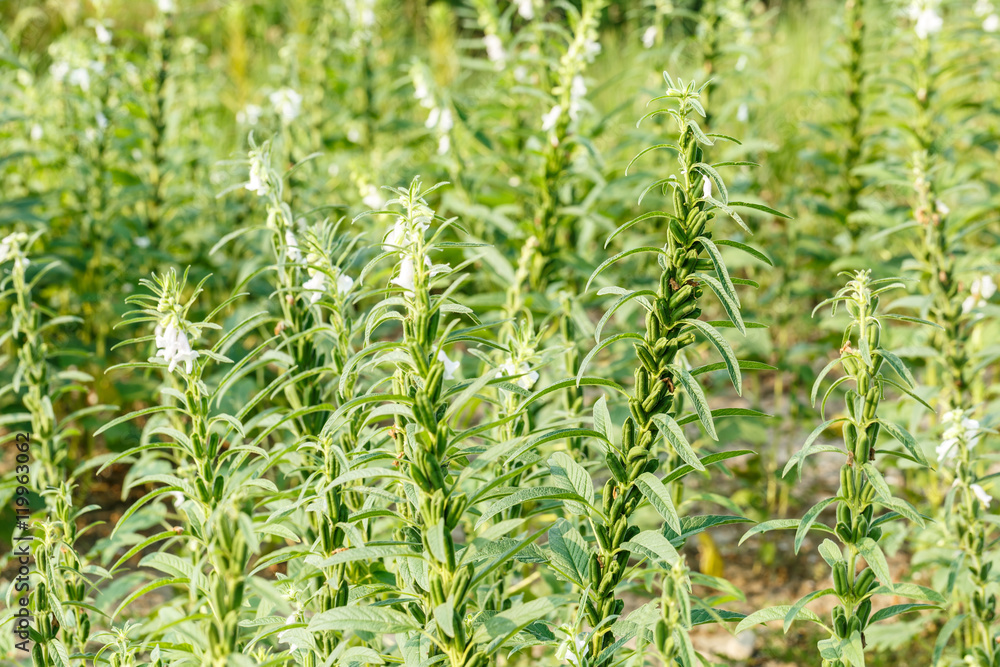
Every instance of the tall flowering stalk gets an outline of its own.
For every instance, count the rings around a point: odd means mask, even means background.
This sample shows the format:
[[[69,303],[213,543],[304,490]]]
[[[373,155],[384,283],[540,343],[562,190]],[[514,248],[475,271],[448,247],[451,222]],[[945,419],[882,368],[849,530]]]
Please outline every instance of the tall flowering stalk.
[[[387,429],[394,449],[400,499],[397,507],[406,521],[394,529],[395,545],[388,550],[398,555],[396,587],[411,600],[404,615],[390,609],[347,607],[327,611],[315,616],[308,627],[314,632],[358,629],[357,619],[378,613],[384,622],[369,629],[375,632],[409,632],[427,626],[434,653],[441,655],[454,667],[484,665],[487,655],[472,639],[466,611],[475,596],[471,587],[475,570],[472,563],[462,563],[453,535],[470,503],[455,469],[455,454],[449,450],[452,393],[445,383],[453,379],[460,365],[451,359],[444,347],[455,321],[449,321],[447,313],[456,311],[447,296],[453,286],[440,295],[433,292],[435,277],[452,272],[448,264],[434,264],[432,256],[439,248],[439,235],[452,224],[436,215],[424,198],[437,187],[424,190],[416,179],[408,189],[393,189],[396,198],[387,203],[402,208],[383,242],[384,251],[376,260],[395,259],[388,297],[369,313],[369,327],[392,320],[402,320],[402,337],[399,342],[375,344],[358,353],[362,357],[390,347],[394,353],[378,361],[392,366],[391,394],[360,397],[354,402],[393,401],[400,408],[382,411],[396,423]],[[316,564],[323,567],[356,561],[365,554],[384,555],[383,547],[368,547],[355,543],[348,549]],[[420,567],[407,566],[409,559],[420,559]],[[332,416],[337,419],[347,411],[343,408]]]
[[[960,75],[940,63],[952,58],[939,2],[916,0],[907,7],[907,16],[913,23],[912,58],[901,60],[912,67],[906,101],[912,105],[916,119],[914,131],[909,134],[914,195],[911,201],[912,219],[896,229],[916,228],[917,234],[909,242],[912,260],[908,263],[922,287],[926,315],[937,327],[926,340],[936,353],[929,356],[923,382],[939,388],[935,402],[941,415],[937,458],[941,470],[927,476],[926,482],[933,491],[938,521],[928,532],[930,539],[958,547],[939,561],[939,566],[962,576],[949,576],[947,588],[956,612],[941,627],[936,652],[939,657],[954,633],[958,652],[969,664],[993,666],[999,655],[993,637],[996,599],[990,588],[995,581],[985,547],[995,532],[984,516],[991,503],[985,457],[976,445],[985,432],[976,416],[984,409],[976,405],[981,374],[973,370],[988,364],[992,353],[982,345],[983,327],[991,321],[989,303],[997,289],[984,254],[977,253],[973,231],[986,220],[969,197],[961,197],[962,210],[953,211],[941,198],[950,178],[968,183],[967,158],[951,157],[963,142],[944,126],[972,125],[967,116],[983,113],[978,103],[950,93]]]
[[[661,109],[646,115],[668,114],[676,122],[677,145],[659,145],[677,150],[679,173],[656,181],[646,192],[658,187],[672,190],[673,212],[654,211],[621,225],[608,239],[608,243],[638,222],[656,217],[668,220],[665,246],[629,248],[602,263],[591,277],[591,283],[609,267],[624,258],[640,253],[656,253],[660,272],[655,289],[605,288],[619,297],[598,326],[598,344],[584,360],[580,374],[595,354],[617,340],[632,340],[640,362],[634,373],[635,386],[628,400],[629,415],[622,426],[620,441],[608,448],[606,460],[612,474],[603,491],[600,512],[590,512],[590,522],[598,547],[590,552],[584,609],[593,630],[589,655],[595,658],[618,641],[609,622],[625,607],[618,589],[626,574],[630,552],[675,566],[680,559],[674,547],[682,545],[682,526],[676,506],[680,501],[680,479],[692,470],[706,471],[706,464],[746,452],[730,452],[715,458],[699,459],[683,432],[682,424],[700,420],[707,434],[717,440],[714,418],[695,375],[704,371],[726,369],[737,391],[742,391],[741,367],[760,368],[764,365],[737,361],[731,347],[715,326],[732,326],[742,333],[746,331],[734,285],[717,246],[728,243],[762,260],[764,255],[740,243],[712,240],[711,222],[721,210],[745,227],[733,207],[748,204],[729,201],[727,190],[715,167],[706,162],[703,147],[714,145],[713,139],[703,133],[694,117],[705,113],[700,101],[702,90],[664,74],[668,92],[657,99],[675,101],[676,107]],[[685,664],[697,663],[687,633],[692,623],[690,604],[681,604],[678,613],[665,613],[668,626],[657,631],[658,648],[668,663],[678,658]],[[600,340],[602,326],[620,306],[636,299],[646,311],[644,332],[624,333]],[[697,334],[706,337],[723,356],[724,363],[691,371],[687,368],[682,351],[695,342]],[[665,531],[642,531],[629,520],[645,499],[659,512],[666,523]],[[718,297],[730,321],[710,323],[698,319],[702,312],[700,301],[706,286]],[[686,599],[688,583],[682,568],[667,578],[669,601]],[[662,466],[655,447],[662,434],[668,453],[668,475],[662,479],[653,474]],[[600,405],[595,407],[594,424],[606,424],[608,419]],[[682,418],[682,395],[688,400],[696,413]],[[728,410],[725,414],[760,414],[752,411]],[[776,215],[782,215],[760,205],[752,205]]]
[[[262,492],[277,490],[264,476],[272,464],[261,445],[280,423],[261,425],[261,433],[245,445],[242,440],[252,431],[252,413],[273,387],[266,388],[244,402],[236,415],[213,409],[232,385],[230,381],[253,364],[261,348],[234,363],[223,354],[259,318],[255,315],[241,322],[209,348],[198,345],[204,331],[222,328],[211,321],[229,302],[225,302],[202,321],[192,321],[189,314],[201,292],[204,279],[185,300],[186,272],[182,277],[172,270],[139,282],[150,292],[131,296],[126,301],[137,308],[126,315],[126,324],[154,323],[154,335],[128,341],[133,344],[153,342],[153,355],[145,362],[130,362],[108,370],[149,366],[165,372],[165,404],[129,413],[105,424],[98,433],[143,416],[152,417],[145,427],[150,434],[164,436],[166,440],[141,444],[107,460],[102,469],[124,459],[139,456],[139,468],[148,470],[151,462],[162,458],[173,464],[170,474],[147,473],[132,481],[130,485],[161,484],[145,495],[136,508],[154,500],[169,501],[184,526],[153,535],[125,553],[108,571],[108,577],[136,554],[158,542],[161,550],[178,543],[185,557],[176,558],[159,551],[145,555],[139,563],[167,575],[148,583],[125,598],[111,616],[113,620],[138,597],[162,587],[188,586],[187,612],[206,614],[195,623],[184,623],[180,631],[197,641],[166,647],[164,660],[197,660],[204,664],[224,664],[243,652],[247,640],[239,624],[244,610],[259,604],[249,564],[269,534],[296,538],[272,523],[283,514],[262,513]],[[213,363],[233,365],[219,383],[205,381]],[[153,636],[173,637],[177,629],[153,629]],[[118,532],[132,514],[125,514],[114,531]]]
[[[880,416],[878,406],[889,389],[914,397],[912,376],[899,357],[883,346],[883,320],[892,315],[879,315],[880,294],[903,286],[896,278],[872,279],[869,271],[858,271],[836,295],[817,306],[832,305],[833,314],[843,304],[849,316],[839,354],[819,375],[812,390],[814,399],[827,373],[839,364],[846,374],[831,384],[822,398],[823,408],[834,389],[846,383],[852,385],[844,396],[848,415],[825,421],[810,434],[801,450],[789,460],[784,473],[801,466],[808,456],[821,452],[837,452],[847,457],[840,470],[840,487],[836,496],[824,499],[809,509],[801,520],[763,522],[743,537],[776,528],[796,527],[794,546],[797,553],[809,531],[818,529],[835,537],[840,543],[825,538],[818,550],[832,570],[832,586],[807,594],[791,606],[766,609],[744,618],[737,631],[756,623],[783,618],[785,631],[797,618],[820,623],[831,635],[817,644],[824,667],[864,666],[865,632],[873,624],[904,612],[929,608],[926,604],[914,603],[873,610],[874,596],[885,594],[943,602],[939,594],[915,585],[894,584],[880,543],[884,523],[903,517],[922,525],[924,521],[907,501],[894,496],[879,467],[888,448],[878,442],[881,433],[887,433],[905,449],[892,454],[927,465],[913,437],[902,427]],[[832,612],[832,627],[826,627],[815,614],[805,608],[808,603],[832,594],[838,601]],[[829,427],[841,423],[844,445],[816,445],[815,440]],[[831,527],[818,520],[821,512],[832,505],[836,510],[836,523]],[[876,516],[877,506],[888,510]]]

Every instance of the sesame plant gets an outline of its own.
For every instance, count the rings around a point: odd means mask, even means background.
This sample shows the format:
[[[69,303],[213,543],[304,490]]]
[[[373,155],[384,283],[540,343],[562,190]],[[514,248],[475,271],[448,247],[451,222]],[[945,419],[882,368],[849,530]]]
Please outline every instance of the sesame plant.
[[[865,665],[866,633],[871,625],[900,614],[934,607],[923,602],[894,605],[879,609],[872,607],[877,595],[892,595],[940,603],[944,600],[936,591],[912,584],[894,583],[880,542],[886,523],[904,518],[922,525],[925,520],[906,500],[893,493],[883,474],[885,457],[892,456],[927,464],[912,435],[905,428],[880,416],[879,405],[887,391],[895,391],[923,402],[913,391],[913,376],[897,355],[883,347],[884,320],[896,316],[879,314],[880,295],[904,285],[893,278],[872,279],[868,270],[854,273],[845,287],[818,307],[830,305],[834,315],[841,304],[849,317],[838,356],[822,370],[811,392],[815,400],[824,377],[839,365],[845,373],[824,390],[820,405],[823,412],[832,393],[843,384],[851,385],[844,396],[848,415],[825,421],[809,435],[801,450],[786,464],[785,474],[821,452],[834,452],[847,458],[840,468],[840,486],[836,495],[814,504],[801,519],[768,521],[757,525],[745,534],[743,539],[767,530],[795,527],[795,548],[797,552],[811,531],[820,531],[833,537],[824,539],[818,550],[832,571],[832,586],[807,594],[790,606],[775,607],[752,614],[741,622],[737,631],[768,620],[783,619],[785,632],[795,620],[807,620],[821,625],[830,636],[817,644],[824,666]],[[830,627],[806,607],[810,602],[829,595],[836,596]],[[834,424],[841,424],[843,445],[817,444],[816,439]],[[902,446],[904,450],[892,450],[878,441],[883,431]],[[836,511],[832,527],[820,520],[821,512],[832,506]]]
[[[0,369],[0,662],[65,667],[449,665],[475,667],[749,664],[996,664],[996,496],[998,204],[995,58],[1000,51],[1000,6],[995,1],[805,2],[558,0],[306,0],[0,3]],[[830,301],[836,271],[868,266]],[[711,80],[711,87],[665,76],[664,68]],[[809,318],[817,303],[835,306],[832,318]]]
[[[589,282],[622,259],[641,253],[656,253],[660,272],[655,290],[608,287],[601,291],[620,295],[601,321],[602,325],[626,302],[638,299],[646,313],[644,333],[620,333],[601,340],[602,326],[598,327],[598,345],[587,357],[579,373],[596,353],[619,340],[632,340],[640,363],[634,372],[634,390],[628,398],[629,414],[621,426],[621,439],[607,450],[605,459],[612,476],[604,486],[601,512],[589,515],[597,549],[591,551],[584,608],[592,628],[591,656],[622,643],[608,621],[621,614],[624,607],[618,588],[627,575],[630,552],[674,566],[664,583],[664,624],[657,623],[656,645],[666,663],[697,664],[687,631],[692,627],[692,606],[687,589],[690,585],[676,550],[686,538],[716,524],[742,519],[720,516],[679,518],[678,507],[683,499],[682,477],[748,451],[728,451],[699,458],[681,425],[699,420],[710,438],[718,439],[713,414],[695,374],[725,368],[738,393],[742,388],[741,368],[763,368],[762,363],[738,361],[731,346],[716,327],[732,327],[745,334],[746,328],[733,282],[717,245],[729,245],[766,261],[764,254],[736,241],[712,240],[711,222],[720,210],[746,228],[734,207],[751,205],[731,201],[716,168],[728,165],[706,163],[704,152],[721,136],[703,134],[694,116],[705,115],[700,99],[704,88],[664,75],[668,91],[656,100],[671,100],[677,105],[648,113],[646,118],[666,112],[676,124],[676,144],[662,144],[653,148],[671,148],[678,153],[678,173],[655,181],[646,191],[659,187],[672,192],[673,212],[655,211],[625,223],[609,236],[608,243],[639,222],[659,217],[666,220],[667,243],[662,247],[630,248],[612,256],[596,269]],[[723,357],[723,363],[689,370],[683,350],[694,342],[697,333],[710,341]],[[643,502],[649,502],[666,522],[663,531],[642,531],[629,520]],[[706,285],[718,298],[729,319],[719,322],[703,322],[699,300]],[[609,442],[612,436],[605,407],[596,405],[593,423],[603,425]],[[667,457],[665,479],[655,475],[662,465],[656,447],[662,436]],[[760,415],[753,410],[724,408],[715,415]],[[682,416],[684,397],[695,413]]]

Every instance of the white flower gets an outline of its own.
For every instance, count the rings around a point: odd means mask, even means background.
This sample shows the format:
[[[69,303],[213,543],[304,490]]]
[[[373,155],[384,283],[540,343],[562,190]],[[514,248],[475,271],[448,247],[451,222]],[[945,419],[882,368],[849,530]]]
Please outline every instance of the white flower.
[[[506,54],[501,40],[496,34],[486,34],[483,38],[484,46],[486,50],[488,59],[496,65],[498,69],[503,67],[504,62],[506,59]]]
[[[177,11],[175,0],[157,0],[157,4],[158,8],[162,13],[167,14],[173,13]]]
[[[302,256],[295,236],[291,230],[286,230],[284,236],[285,242],[287,247],[286,252],[288,259],[293,262],[301,262]]]
[[[577,73],[572,80],[570,91],[570,100],[569,115],[572,120],[576,120],[580,106],[579,101],[587,95],[587,87],[584,78]]]
[[[437,127],[441,132],[447,132],[453,129],[454,123],[452,114],[449,108],[444,108],[441,112]]]
[[[112,40],[112,33],[102,23],[97,23],[95,26],[96,37],[98,42],[102,44],[110,44]]]
[[[43,129],[41,125],[36,123],[31,128],[30,133],[30,137],[32,141],[39,141],[43,138],[44,134]]]
[[[938,213],[943,216],[947,216],[950,212],[950,208],[941,200],[936,200],[935,207]]]
[[[326,287],[327,276],[324,272],[309,269],[310,278],[302,285],[303,290],[309,292],[307,296],[311,304],[315,304],[322,297]]]
[[[588,37],[583,46],[583,55],[586,62],[591,63],[602,50],[600,43],[595,40]]]
[[[741,103],[737,111],[737,121],[744,123],[748,122],[749,118],[749,111],[747,103]]]
[[[516,82],[523,83],[527,80],[528,76],[528,71],[526,67],[522,65],[518,65],[514,70],[513,74]]]
[[[506,376],[512,376],[519,375],[521,376],[512,381],[516,384],[526,390],[530,389],[538,379],[539,375],[536,371],[532,371],[527,363],[523,362],[517,366],[513,359],[508,359],[500,368],[501,372]]]
[[[641,39],[643,46],[647,49],[651,48],[655,45],[658,29],[654,26],[649,26],[643,33]]]
[[[703,197],[707,199],[712,196],[712,182],[707,176],[703,176],[703,181],[702,185],[703,189]]]
[[[526,20],[532,20],[534,17],[534,11],[533,0],[513,0],[517,6],[519,15]]]
[[[736,71],[741,72],[745,69],[748,62],[748,59],[746,55],[741,55],[735,64]]]
[[[931,35],[939,33],[943,27],[943,20],[934,7],[924,4],[915,1],[908,9],[907,12],[910,18],[915,21],[914,29],[919,39],[926,40]]]
[[[381,195],[378,189],[374,186],[369,186],[362,191],[362,203],[371,209],[381,209],[385,204],[385,200]]]
[[[133,242],[135,246],[141,249],[145,249],[151,246],[151,241],[148,237],[144,236],[140,236],[135,238]]]
[[[400,287],[408,294],[412,294],[414,285],[415,271],[413,259],[408,256],[403,258],[399,265],[398,275],[389,282]]]
[[[556,658],[574,666],[579,666],[581,657],[586,657],[589,652],[589,648],[586,634],[582,633],[574,638],[568,638],[561,643],[556,652]]]
[[[550,111],[542,116],[542,131],[547,132],[554,129],[562,113],[562,107],[559,105],[555,105]]]
[[[405,250],[412,245],[417,243],[429,227],[429,220],[420,219],[415,221],[417,226],[411,229],[408,225],[407,221],[402,217],[398,217],[394,225],[386,235],[383,240],[383,251],[388,252],[396,250]]]
[[[411,76],[413,80],[414,90],[414,98],[418,100],[425,108],[433,108],[434,102],[427,85],[423,72],[419,69],[415,67],[411,71]]]
[[[971,295],[963,300],[962,309],[963,313],[968,313],[975,308],[985,306],[990,298],[997,292],[997,286],[991,275],[984,275],[974,279],[970,288]]]
[[[437,360],[442,362],[444,366],[444,379],[449,380],[454,379],[454,372],[459,369],[461,365],[461,361],[452,361],[443,350],[439,350],[437,357]]]
[[[971,289],[973,294],[977,294],[981,299],[986,300],[990,299],[997,292],[997,286],[990,275],[984,275],[974,280]]]
[[[155,343],[157,348],[156,355],[168,362],[168,372],[173,372],[181,362],[185,365],[186,373],[191,374],[193,367],[193,362],[198,358],[199,353],[192,350],[186,333],[178,327],[174,321],[170,320],[165,327],[162,323],[156,327]]]
[[[1000,17],[996,14],[991,14],[985,18],[982,25],[982,29],[986,32],[994,33],[1000,30]]]
[[[259,196],[266,196],[269,191],[266,169],[262,161],[257,159],[253,159],[250,164],[249,179],[244,188],[255,193]]]
[[[441,110],[437,107],[431,108],[431,110],[425,123],[425,127],[428,129],[434,129],[438,124],[440,118]]]
[[[182,505],[186,502],[186,498],[182,493],[178,491],[169,492],[165,495],[171,499],[175,509],[180,509]]]
[[[269,100],[284,123],[288,124],[295,120],[299,115],[301,111],[302,96],[295,91],[289,88],[283,88],[272,92],[269,96]]]
[[[298,645],[288,638],[288,630],[282,630],[277,635],[278,642],[282,644],[288,644],[290,653],[299,649]],[[292,614],[286,621],[286,626],[295,623],[296,615]]]
[[[958,442],[958,438],[948,438],[936,447],[937,461],[942,463],[950,460],[954,458],[955,452]]]
[[[413,258],[408,255],[401,259],[397,276],[390,281],[393,284],[401,287],[408,296],[413,294],[415,274],[415,267]],[[432,277],[450,270],[450,266],[446,264],[442,265],[432,265],[430,258],[425,256],[424,259],[424,264],[429,270],[429,276]]]
[[[954,409],[942,415],[942,424],[946,426],[942,434],[942,442],[936,449],[939,462],[945,462],[954,458],[958,451],[958,447],[963,441],[968,450],[973,449],[977,444],[980,436],[979,432],[980,424],[977,420],[965,417],[966,412],[960,409]]]
[[[69,74],[70,66],[66,61],[57,61],[52,63],[49,69],[50,76],[55,80],[59,82],[63,82]]]
[[[108,125],[108,118],[102,112],[98,111],[95,118],[96,123],[98,127],[102,131],[106,129]]]
[[[439,155],[443,155],[449,152],[450,148],[450,138],[448,135],[444,135],[439,138],[438,147],[437,151]]]
[[[994,8],[992,2],[989,0],[977,0],[974,6],[974,12],[976,16],[981,17],[991,13]]]
[[[354,280],[349,276],[341,272],[338,275],[336,284],[338,293],[341,294],[345,294],[350,291],[354,284]]]
[[[970,487],[977,498],[985,508],[989,507],[993,498],[978,484],[971,484]]]
[[[90,88],[90,74],[88,68],[76,68],[69,71],[67,79],[68,83],[79,87],[84,92],[89,92]]]
[[[236,119],[239,124],[254,126],[258,123],[263,114],[263,109],[259,105],[253,104],[247,104],[245,108],[237,113]]]

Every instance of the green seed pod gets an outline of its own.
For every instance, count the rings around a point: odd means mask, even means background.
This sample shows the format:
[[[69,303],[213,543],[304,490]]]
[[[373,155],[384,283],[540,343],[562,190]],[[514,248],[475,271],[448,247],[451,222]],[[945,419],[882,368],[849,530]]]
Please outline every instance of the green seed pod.
[[[588,565],[589,567],[589,577],[591,583],[599,582],[602,577],[597,555],[595,552],[591,552]]]
[[[882,536],[882,531],[881,527],[876,526],[869,529],[868,537],[877,542]]]
[[[860,598],[866,594],[875,580],[875,575],[871,568],[867,568],[858,574],[853,587],[853,592],[856,598]]]
[[[608,553],[607,552],[611,551],[607,528],[597,523],[594,528],[595,537],[602,552]]]
[[[872,605],[870,597],[859,604],[856,613],[859,619],[862,630],[867,627]]]
[[[673,200],[674,210],[678,217],[682,217],[687,207],[685,205],[684,196],[679,187],[674,187],[673,194]]]
[[[682,287],[672,294],[668,302],[668,306],[672,309],[678,307],[693,296],[694,289],[694,285],[686,282]]]
[[[839,523],[850,524],[852,519],[851,514],[850,506],[845,503],[838,503],[836,510],[836,515]],[[844,480],[842,477],[842,485],[846,485]],[[842,467],[841,471],[842,473],[846,470]]]
[[[841,523],[837,523],[835,527],[835,532],[840,539],[846,544],[853,544],[853,531],[845,524]]]
[[[626,419],[623,425],[622,432],[622,449],[627,450],[636,445],[636,423],[631,419]]]
[[[838,597],[845,598],[849,591],[847,580],[848,573],[846,564],[842,561],[836,561],[833,567],[833,577],[834,589]]]
[[[680,244],[686,244],[687,240],[687,235],[676,218],[671,218],[668,224],[668,228],[671,235],[676,242]]]
[[[624,484],[628,482],[628,476],[623,463],[618,458],[616,454],[612,452],[608,452],[606,455],[606,462],[612,474],[619,483]]]
[[[612,480],[610,478],[605,484],[602,494],[602,510],[605,515],[609,514],[612,503],[614,499],[613,495],[614,487]]]
[[[852,615],[848,620],[847,633],[847,637],[851,636],[855,632],[860,632],[860,621],[856,616]]]
[[[670,633],[664,620],[662,618],[657,621],[654,632],[654,640],[657,647],[661,654],[666,654],[667,641],[670,636]]]

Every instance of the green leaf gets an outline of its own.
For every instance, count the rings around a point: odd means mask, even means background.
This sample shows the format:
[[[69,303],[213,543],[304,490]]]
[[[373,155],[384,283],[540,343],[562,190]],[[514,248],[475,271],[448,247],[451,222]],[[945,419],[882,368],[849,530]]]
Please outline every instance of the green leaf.
[[[703,333],[715,346],[723,357],[730,377],[736,390],[738,395],[742,395],[742,381],[740,372],[739,363],[728,341],[715,328],[700,320],[694,319],[683,319],[682,323],[695,327]]]
[[[129,421],[137,417],[168,411],[177,410],[175,406],[156,406],[131,412],[115,419],[103,425],[94,432],[94,437],[118,425]]]
[[[744,321],[741,313],[739,304],[727,291],[725,287],[716,279],[708,274],[698,273],[695,278],[709,286],[718,297],[722,306],[733,325],[741,334],[745,336],[747,327]]]
[[[886,587],[890,590],[894,589],[888,564],[884,554],[878,544],[871,538],[865,537],[856,545],[858,550],[872,569],[879,580],[882,587]]]
[[[635,483],[645,497],[675,533],[680,534],[681,530],[680,520],[669,491],[657,477],[651,473],[647,472],[642,474],[636,479]]]
[[[349,631],[359,631],[377,634],[388,634],[420,630],[416,623],[406,615],[398,611],[385,607],[364,606],[348,606],[335,608],[315,615],[308,624],[309,631],[313,632],[336,631],[344,632]]]
[[[801,468],[802,463],[810,453],[810,448],[814,441],[827,429],[838,422],[847,421],[847,417],[843,417],[825,421],[815,428],[807,438],[801,449],[788,460],[782,473],[782,477],[786,476],[791,469],[797,465]]]
[[[936,667],[941,659],[943,653],[953,633],[959,628],[966,618],[966,614],[958,614],[947,621],[941,629],[935,642],[932,659],[932,665]]]
[[[722,245],[737,248],[763,262],[770,266],[774,267],[772,260],[762,252],[748,245],[736,241],[725,239],[715,240],[716,245]]]
[[[593,416],[594,426],[596,430],[604,434],[608,441],[611,441],[613,433],[613,426],[608,408],[607,407],[606,397],[602,394],[600,398],[595,403],[593,407]]]
[[[511,608],[495,615],[486,620],[477,630],[473,638],[474,643],[484,643],[489,642],[483,650],[488,656],[497,651],[505,642],[530,624],[556,611],[557,607],[550,598],[542,597],[528,602],[517,604]]]
[[[938,605],[915,603],[907,603],[905,604],[893,605],[879,610],[872,614],[869,624],[873,624],[886,619],[902,614],[917,611],[932,609],[941,609]]]
[[[776,519],[759,523],[747,531],[739,540],[738,546],[742,545],[746,540],[755,535],[760,534],[774,530],[797,528],[802,520],[799,519]]]
[[[752,209],[770,214],[785,219],[792,219],[791,217],[772,208],[762,204],[736,201],[727,202],[730,207],[734,207],[738,206]]]
[[[904,446],[907,450],[917,461],[925,466],[929,465],[926,459],[920,449],[914,437],[904,428],[894,423],[879,419],[878,421],[882,426],[890,435]]]
[[[710,239],[700,236],[695,239],[706,251],[715,266],[717,274],[721,283],[730,297],[737,307],[741,306],[739,298],[724,262],[721,253],[715,244]]]
[[[907,366],[896,354],[884,349],[878,349],[877,354],[883,357],[885,360],[902,379],[912,388],[916,386],[916,381]]]
[[[736,627],[735,632],[737,634],[756,625],[778,620],[784,619],[791,608],[791,605],[781,605],[760,610],[751,614],[743,619]],[[798,611],[797,619],[802,620],[808,620],[823,625],[819,617],[813,612],[807,609],[803,608]]]
[[[372,561],[384,558],[397,558],[401,557],[418,558],[423,558],[423,553],[414,551],[409,545],[378,545],[372,546],[355,547],[335,554],[328,558],[324,559],[315,554],[306,558],[306,562],[322,569],[345,563],[351,563],[359,561]]]
[[[652,420],[680,458],[695,470],[705,471],[705,467],[686,439],[681,428],[673,418],[666,413],[653,415]]]
[[[852,667],[865,667],[865,659],[862,639],[859,631],[854,631],[849,638],[845,639],[841,646],[842,654]]]
[[[435,620],[444,633],[449,637],[455,637],[454,620],[454,607],[450,597],[441,604],[435,607],[433,611]]]
[[[827,507],[833,503],[842,500],[838,497],[832,497],[820,501],[811,507],[803,517],[796,532],[794,543],[794,553],[798,553],[804,539],[821,512]]]
[[[595,498],[593,483],[590,476],[585,469],[566,453],[561,451],[553,454],[548,461],[551,473],[556,479],[557,483],[561,486],[585,499],[588,505],[593,505]],[[574,514],[588,514],[586,507],[568,500],[566,505]]]
[[[672,566],[680,558],[676,549],[670,542],[668,538],[658,531],[647,530],[639,533],[633,539],[622,544],[621,548],[651,559]]]
[[[552,566],[578,586],[584,589],[589,578],[589,559],[591,548],[577,530],[566,519],[560,519],[548,532],[548,546],[553,555]]]
[[[802,597],[788,609],[784,618],[783,625],[783,631],[786,635],[791,625],[799,616],[800,612],[804,609],[806,604],[818,598],[837,593],[833,588],[828,588],[810,593]]]
[[[718,440],[718,437],[707,400],[702,389],[693,376],[686,370],[675,364],[671,364],[667,367],[678,380],[690,399],[708,435],[714,440]],[[693,465],[692,461],[684,460]]]
[[[583,500],[576,492],[569,492],[562,488],[556,487],[534,487],[519,490],[493,503],[483,514],[475,524],[476,530],[494,516],[505,510],[525,502],[531,501],[560,499]]]

